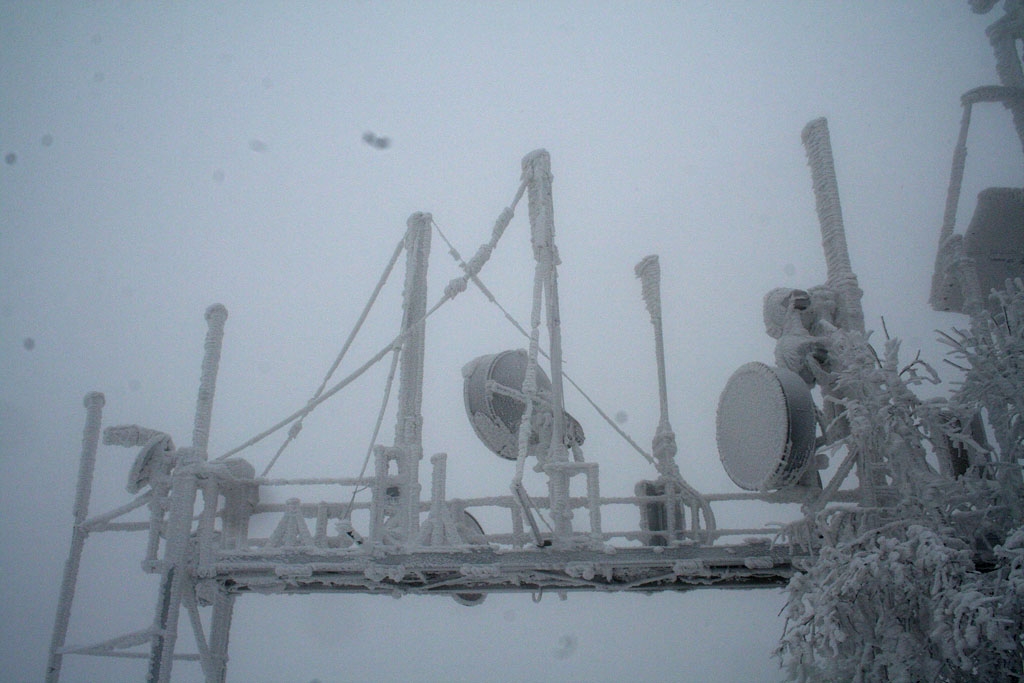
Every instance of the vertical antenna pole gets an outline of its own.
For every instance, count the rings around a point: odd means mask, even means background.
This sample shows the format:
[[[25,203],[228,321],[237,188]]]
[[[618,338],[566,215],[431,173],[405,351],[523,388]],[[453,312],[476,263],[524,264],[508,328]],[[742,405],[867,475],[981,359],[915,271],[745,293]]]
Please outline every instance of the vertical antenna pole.
[[[204,345],[204,357],[194,423],[193,445],[202,460],[206,461],[214,396],[224,330],[224,325],[228,315],[227,309],[222,304],[214,304],[207,308],[205,315],[208,325],[208,330]]]
[[[84,399],[87,416],[83,435],[78,478],[73,513],[74,524],[69,555],[65,565],[54,625],[45,680],[49,683],[57,683],[62,663],[61,650],[64,646],[84,543],[88,533],[82,526],[87,517],[100,431],[102,411],[105,401],[104,394],[91,391]]]
[[[635,267],[635,272],[642,284],[642,296],[650,315],[654,329],[660,403],[660,419],[652,445],[657,468],[662,476],[672,476],[679,473],[673,459],[677,451],[675,436],[669,420],[667,390],[666,368],[663,335],[660,290],[660,263],[657,255],[650,255],[641,260]]]
[[[827,268],[827,284],[835,289],[841,300],[839,326],[845,329],[864,332],[865,328],[861,300],[863,294],[852,271],[846,240],[829,132],[826,118],[818,118],[808,123],[803,130],[802,137],[811,171],[813,189],[816,200],[816,207],[822,234],[822,242]]]
[[[222,304],[212,304],[205,312],[208,329],[204,344],[204,354],[195,415],[192,447],[179,450],[178,463],[172,475],[169,496],[169,512],[164,530],[166,540],[160,585],[151,641],[147,683],[169,683],[177,634],[177,630],[183,591],[194,590],[190,568],[187,562],[198,483],[198,466],[206,461],[213,404],[227,310]]]
[[[948,240],[953,237],[967,156],[967,141],[973,102],[962,97],[963,111],[958,138],[954,151],[942,224],[936,254],[936,262],[933,274],[929,303],[938,310],[946,310],[943,301],[943,284],[947,275],[945,260],[949,257],[944,248]],[[980,302],[974,296],[964,296],[962,308],[964,312],[975,313]],[[962,278],[961,285],[977,285],[976,280],[960,269],[956,275]]]
[[[943,218],[940,234],[939,246],[952,235],[955,227],[956,218],[968,151],[967,146],[967,141],[972,112],[972,101],[964,101],[960,128],[954,153]]]
[[[550,445],[550,460],[555,463],[568,461],[568,453],[565,444],[565,423],[559,300],[557,284],[557,266],[560,262],[555,244],[550,156],[546,150],[541,149],[528,154],[523,160],[523,177],[527,182],[531,237],[536,264],[536,276],[543,286],[546,306],[546,320],[550,346],[549,350],[552,388],[552,431]],[[571,511],[568,504],[568,479],[565,475],[549,473],[551,493],[551,510],[556,537],[568,538],[571,534]]]
[[[827,285],[835,291],[839,300],[838,327],[848,331],[866,332],[861,300],[863,293],[852,270],[846,241],[827,120],[820,117],[808,123],[801,134],[810,167],[827,269]],[[870,453],[857,453],[857,472],[862,492],[862,502],[867,505],[875,504],[877,492],[886,487],[885,477],[880,470],[879,455]]]
[[[415,542],[419,528],[419,495],[420,489],[418,469],[423,452],[422,441],[422,396],[425,349],[425,319],[427,304],[427,273],[431,239],[431,214],[417,212],[408,218],[405,245],[407,255],[403,305],[402,332],[406,335],[401,349],[398,413],[395,435],[395,446],[402,454],[399,460],[399,475],[405,483],[401,488],[400,499],[401,512],[408,526],[404,537],[410,542]]]

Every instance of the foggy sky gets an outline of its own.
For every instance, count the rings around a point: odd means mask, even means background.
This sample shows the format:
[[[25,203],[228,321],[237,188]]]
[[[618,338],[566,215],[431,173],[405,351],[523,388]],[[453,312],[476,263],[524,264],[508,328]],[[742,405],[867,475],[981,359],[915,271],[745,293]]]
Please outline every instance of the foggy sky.
[[[413,211],[428,211],[467,259],[518,188],[521,157],[542,146],[551,153],[566,369],[640,444],[649,445],[659,415],[652,335],[632,266],[648,253],[660,254],[670,406],[683,477],[704,492],[734,491],[715,454],[713,410],[731,371],[751,360],[771,361],[773,341],[764,334],[760,299],[771,287],[820,285],[826,273],[800,131],[811,118],[828,116],[853,269],[863,289],[866,324],[881,336],[880,322],[938,367],[941,354],[932,330],[964,323],[960,316],[931,314],[926,303],[963,91],[998,81],[984,30],[1002,11],[973,16],[963,0],[921,3],[843,2],[192,3],[1,2],[0,7],[0,592],[0,662],[7,680],[41,679],[68,540],[86,391],[105,392],[104,425],[136,423],[168,432],[183,446],[191,433],[207,305],[219,301],[229,309],[209,452],[218,455],[305,404],[339,350]],[[472,610],[435,597],[241,597],[236,604],[228,677],[233,681],[463,680],[780,680],[770,653],[782,630],[782,591],[767,590],[636,595],[497,596]],[[505,494],[513,470],[478,443],[463,413],[460,366],[476,356],[526,345],[495,309],[470,289],[427,324],[424,451],[448,453],[448,497]],[[143,540],[106,534],[88,542],[68,643],[92,641],[144,627],[152,620],[157,580],[139,571]],[[365,377],[315,413],[273,471],[276,476],[354,476],[366,450],[384,379],[380,372]],[[963,230],[980,188],[1022,185],[1020,153],[1005,110],[976,107],[958,230]],[[566,405],[587,429],[586,457],[600,462],[602,495],[630,495],[634,482],[656,474],[570,391]],[[532,267],[525,201],[481,278],[521,321],[528,321]],[[350,371],[394,336],[400,321],[401,275],[395,277],[345,365]],[[130,500],[122,488],[135,452],[102,448],[91,511],[99,512]],[[143,663],[68,656],[62,681],[138,680]],[[460,272],[435,234],[430,301]],[[281,441],[273,438],[245,455],[260,471]],[[762,510],[744,526],[776,521],[774,510]],[[195,678],[197,666],[174,665],[183,681]],[[390,140],[385,148],[364,142],[367,132]],[[180,649],[194,651],[183,620]]]

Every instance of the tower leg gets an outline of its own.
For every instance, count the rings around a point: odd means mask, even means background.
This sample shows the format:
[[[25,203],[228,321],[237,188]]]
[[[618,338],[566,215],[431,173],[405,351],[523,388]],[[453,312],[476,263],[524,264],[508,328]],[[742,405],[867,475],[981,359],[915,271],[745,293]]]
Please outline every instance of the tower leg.
[[[65,565],[50,648],[46,677],[46,683],[57,683],[63,659],[60,650],[64,647],[81,557],[88,532],[81,526],[86,521],[98,445],[104,397],[102,393],[91,392],[84,399],[87,415],[83,436],[83,440],[75,502],[73,510],[74,524],[69,555]]]
[[[196,463],[198,456],[194,449],[181,449],[182,462],[173,474],[170,501],[170,512],[166,533],[167,538],[163,568],[153,629],[147,683],[169,683],[177,634],[177,629],[183,591],[189,587],[188,566],[186,561],[197,490]]]
[[[208,683],[225,683],[227,668],[229,635],[235,596],[221,586],[217,590],[214,600],[209,640],[211,658],[214,666],[213,675],[208,677]]]

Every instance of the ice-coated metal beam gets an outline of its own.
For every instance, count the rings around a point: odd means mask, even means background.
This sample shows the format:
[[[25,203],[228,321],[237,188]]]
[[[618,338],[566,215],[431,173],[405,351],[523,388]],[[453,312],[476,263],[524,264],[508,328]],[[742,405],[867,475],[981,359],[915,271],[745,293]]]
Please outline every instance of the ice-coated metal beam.
[[[104,394],[91,391],[84,399],[87,416],[83,434],[82,447],[73,513],[74,524],[70,549],[66,562],[60,591],[45,680],[49,683],[58,682],[62,661],[62,650],[66,637],[81,559],[88,530],[85,524],[87,518],[100,432]]]
[[[806,551],[792,551],[788,546],[772,545],[767,541],[740,545],[617,548],[613,551],[595,550],[559,550],[551,548],[519,550],[476,549],[401,553],[375,557],[359,554],[302,552],[222,554],[216,565],[217,579],[230,592],[322,593],[416,594],[474,592],[599,591],[679,591],[705,587],[724,588],[778,587],[787,583],[801,561],[810,558]]]

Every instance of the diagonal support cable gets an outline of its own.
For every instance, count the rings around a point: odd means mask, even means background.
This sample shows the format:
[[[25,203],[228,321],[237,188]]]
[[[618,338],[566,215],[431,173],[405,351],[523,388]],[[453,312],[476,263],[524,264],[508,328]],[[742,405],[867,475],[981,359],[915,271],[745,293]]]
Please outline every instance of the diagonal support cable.
[[[343,359],[361,328],[374,304],[379,294],[389,277],[404,247],[404,239],[399,241],[388,264],[385,268],[360,316],[335,360],[311,399],[310,404],[320,396]],[[266,476],[286,448],[300,433],[305,416],[311,412],[312,407],[295,422],[289,430],[287,437],[260,476]]]
[[[591,397],[567,374],[563,373],[563,377],[587,402],[614,431],[642,457],[650,463],[655,464],[655,459],[640,446],[606,414]],[[479,277],[478,273],[467,277],[491,303],[495,305],[514,328],[525,338],[529,340],[531,335],[501,303]],[[437,223],[433,221],[434,227],[444,242],[448,245],[450,254],[465,271],[469,272],[469,267]],[[544,349],[538,348],[539,353],[550,361],[550,357]]]

